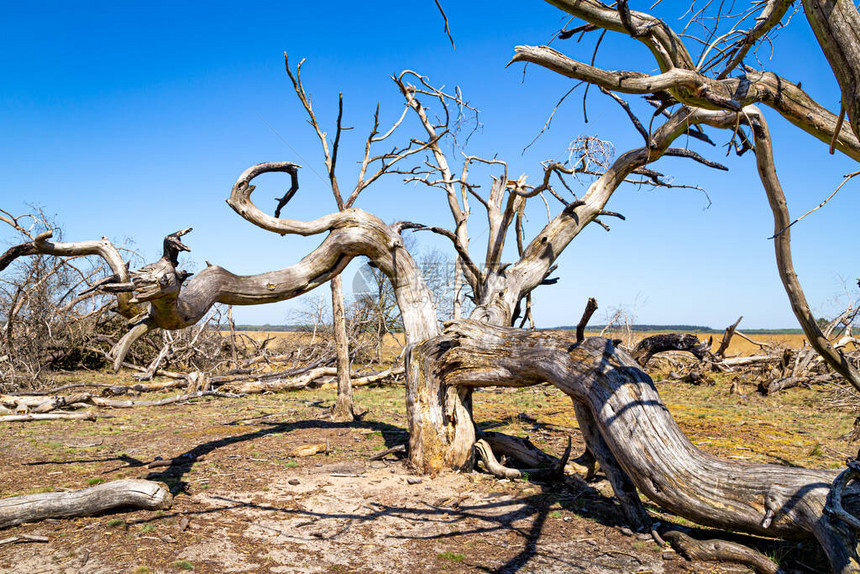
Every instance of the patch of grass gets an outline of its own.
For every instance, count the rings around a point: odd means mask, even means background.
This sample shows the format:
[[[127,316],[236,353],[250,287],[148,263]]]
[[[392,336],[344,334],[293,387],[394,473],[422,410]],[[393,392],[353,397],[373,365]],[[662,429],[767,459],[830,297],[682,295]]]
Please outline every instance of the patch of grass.
[[[105,524],[109,527],[116,527],[125,526],[126,522],[122,519],[117,519],[112,519],[110,520]]]
[[[551,512],[549,515],[550,518],[557,519],[562,518],[562,513],[559,511],[558,510]]]
[[[146,566],[139,566],[138,568],[134,570],[134,574],[151,574],[151,571],[152,572],[150,568]]]
[[[295,460],[288,460],[285,464],[285,466],[289,468],[293,468],[298,466],[298,462]]]
[[[101,484],[105,482],[105,478],[89,478],[91,479],[87,479],[87,484],[91,486]]]
[[[816,443],[810,450],[808,454],[809,457],[820,458],[824,456],[824,452],[820,443]]]
[[[463,554],[449,552],[447,551],[438,554],[437,558],[441,560],[445,560],[455,562],[462,562],[465,558]]]
[[[144,533],[148,533],[153,532],[156,530],[156,525],[152,524],[145,524],[140,527],[140,532]]]
[[[195,565],[191,562],[187,560],[182,559],[176,560],[173,564],[175,568],[182,570],[193,570]]]

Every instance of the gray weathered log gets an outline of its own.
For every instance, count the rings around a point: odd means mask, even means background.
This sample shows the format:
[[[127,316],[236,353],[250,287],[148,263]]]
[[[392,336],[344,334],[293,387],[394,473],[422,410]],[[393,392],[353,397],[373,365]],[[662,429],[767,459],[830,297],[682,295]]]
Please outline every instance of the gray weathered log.
[[[163,484],[151,481],[126,479],[106,483],[76,491],[45,493],[12,497],[0,500],[0,528],[6,528],[27,522],[33,522],[49,518],[64,518],[82,516],[87,516],[122,507],[132,507],[152,510],[169,508],[172,504],[172,496]]]
[[[835,571],[848,572],[859,568],[855,539],[836,532],[823,512],[835,471],[783,467],[775,465],[730,462],[700,451],[686,438],[668,412],[653,383],[632,358],[603,338],[589,338],[577,345],[574,337],[559,333],[529,333],[464,321],[451,325],[441,336],[422,344],[424,357],[433,357],[431,366],[447,385],[479,387],[489,385],[519,387],[548,382],[556,385],[592,414],[595,428],[622,469],[638,490],[660,506],[697,523],[781,539],[814,536],[823,547]],[[847,493],[856,498],[857,487],[850,484]]]
[[[655,354],[668,351],[684,351],[692,353],[700,361],[709,355],[710,343],[699,341],[696,336],[691,334],[670,333],[651,336],[641,340],[636,346],[631,354],[640,365],[644,367]]]
[[[662,536],[671,543],[673,547],[685,557],[690,560],[729,562],[743,564],[752,568],[759,574],[777,574],[779,568],[775,563],[763,555],[751,549],[739,544],[722,540],[697,540],[677,530],[664,532]]]
[[[9,415],[0,416],[0,422],[26,422],[50,420],[84,420],[95,421],[99,417],[94,413],[44,413],[42,414],[31,414]]]

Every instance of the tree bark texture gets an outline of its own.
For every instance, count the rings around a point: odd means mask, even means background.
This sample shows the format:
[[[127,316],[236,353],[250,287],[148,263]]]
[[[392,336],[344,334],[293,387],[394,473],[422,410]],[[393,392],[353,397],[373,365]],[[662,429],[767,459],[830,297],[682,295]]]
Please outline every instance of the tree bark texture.
[[[423,368],[441,378],[444,388],[494,386],[518,387],[549,382],[565,392],[593,417],[593,427],[627,479],[643,494],[662,507],[700,524],[778,538],[800,538],[814,536],[822,545],[836,572],[851,572],[860,570],[854,535],[822,512],[836,472],[830,471],[730,462],[700,451],[682,433],[661,400],[653,383],[631,357],[603,338],[589,338],[580,343],[567,334],[531,333],[466,321],[452,324],[441,336],[422,344]]]
[[[841,89],[843,107],[848,117],[851,130],[860,139],[860,15],[853,0],[803,0],[804,12],[820,46],[828,61]]]
[[[701,361],[709,354],[709,344],[706,342],[700,342],[696,336],[691,334],[670,333],[648,337],[640,341],[636,346],[631,354],[636,361],[644,367],[655,354],[668,351],[686,351],[692,353],[695,357]]]
[[[344,304],[341,275],[336,275],[330,282],[332,301],[332,309],[333,325],[336,355],[337,379],[337,396],[332,415],[333,420],[340,422],[348,422],[354,420],[349,353],[345,319]]]
[[[119,507],[133,507],[153,510],[170,508],[172,501],[172,496],[163,484],[151,481],[128,479],[111,482],[72,492],[45,493],[13,497],[0,500],[0,528],[6,528],[27,522],[32,522],[50,518],[62,518],[92,515]]]

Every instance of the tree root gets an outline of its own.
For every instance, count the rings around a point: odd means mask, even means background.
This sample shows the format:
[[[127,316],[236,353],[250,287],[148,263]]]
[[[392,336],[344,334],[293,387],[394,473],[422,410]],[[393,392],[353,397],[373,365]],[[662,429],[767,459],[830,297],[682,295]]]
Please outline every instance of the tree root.
[[[570,438],[562,458],[558,460],[558,463],[548,468],[515,469],[507,467],[498,462],[489,444],[483,438],[475,442],[475,452],[478,458],[482,462],[489,473],[499,478],[516,479],[522,478],[544,480],[557,480],[563,477],[565,466],[569,458],[571,447]]]
[[[778,566],[768,558],[756,551],[740,544],[722,540],[707,540],[703,541],[697,540],[677,530],[671,530],[663,533],[663,537],[670,542],[673,548],[683,556],[689,560],[715,561],[739,563],[750,567],[760,574],[776,574],[779,570]]]
[[[538,468],[547,468],[556,466],[560,463],[560,459],[539,449],[527,438],[516,437],[496,432],[486,431],[480,433],[479,437],[486,441],[495,454],[516,460],[523,467]],[[579,457],[569,459],[566,466],[566,471],[571,471],[581,476],[587,481],[592,480],[598,468],[597,461],[587,448]]]

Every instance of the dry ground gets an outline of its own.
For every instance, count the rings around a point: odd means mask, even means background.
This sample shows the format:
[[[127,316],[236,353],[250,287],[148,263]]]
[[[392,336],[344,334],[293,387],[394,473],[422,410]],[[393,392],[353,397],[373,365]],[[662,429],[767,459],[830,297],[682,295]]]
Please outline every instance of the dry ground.
[[[688,562],[658,547],[649,537],[626,531],[607,482],[552,484],[497,480],[480,473],[449,474],[417,481],[403,462],[393,457],[374,463],[369,456],[406,440],[403,387],[360,388],[356,393],[357,412],[367,411],[362,421],[350,424],[331,423],[328,417],[334,391],[309,391],[228,399],[212,399],[147,409],[100,411],[113,417],[92,422],[58,421],[0,424],[0,497],[62,489],[75,489],[117,478],[146,478],[166,482],[175,494],[174,507],[167,511],[121,511],[93,517],[28,524],[3,531],[0,539],[22,533],[48,536],[50,542],[0,545],[0,572],[132,573],[193,571],[198,572],[746,572],[742,567]],[[661,394],[684,431],[704,450],[736,460],[837,468],[855,449],[839,437],[850,430],[855,415],[821,409],[830,388],[795,389],[767,398],[756,395],[751,385],[746,395],[729,395],[727,380],[712,386],[695,387],[677,383],[659,383]],[[476,392],[475,415],[483,428],[530,437],[539,446],[559,455],[569,435],[580,453],[582,448],[569,399],[552,387]],[[781,561],[788,571],[814,572],[825,566],[815,545],[738,538]],[[330,453],[292,459],[288,453],[296,446],[329,441]],[[188,462],[151,470],[145,465],[158,458],[171,459],[185,455]],[[659,520],[690,526],[686,521],[652,509]],[[94,374],[92,379],[116,381],[113,376]]]

